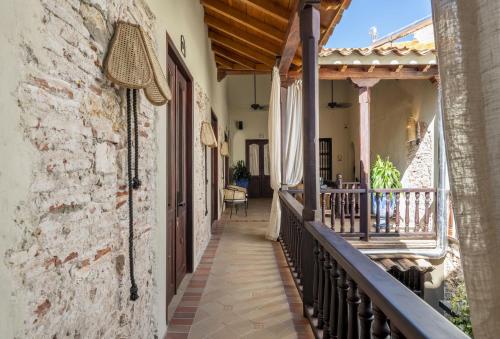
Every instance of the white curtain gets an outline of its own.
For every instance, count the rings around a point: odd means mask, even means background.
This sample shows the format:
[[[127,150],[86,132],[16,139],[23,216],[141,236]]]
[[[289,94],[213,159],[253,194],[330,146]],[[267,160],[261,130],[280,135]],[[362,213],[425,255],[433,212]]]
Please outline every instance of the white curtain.
[[[302,80],[297,80],[288,88],[287,97],[287,105],[284,135],[285,149],[285,161],[283,165],[284,169],[284,174],[283,183],[289,186],[296,186],[302,181],[303,175],[303,142],[302,113]]]
[[[268,176],[270,175],[270,171],[269,154],[269,145],[267,144],[265,144],[263,148],[264,150],[264,175]]]
[[[303,148],[302,109],[302,81],[296,81],[288,88],[285,124],[285,130],[281,132],[281,115],[280,110],[274,111],[275,102],[278,101],[277,107],[279,108],[279,75],[276,70],[273,75],[269,121],[270,148],[271,178],[271,184],[274,191],[270,222],[267,237],[268,239],[275,240],[278,238],[280,230],[281,211],[279,203],[279,198],[277,193],[281,182],[289,186],[293,186],[297,185],[302,181],[303,175]],[[284,133],[285,150],[283,167],[284,169],[284,176],[283,181],[280,181],[281,175],[280,169],[281,155],[281,147],[275,148],[277,144],[270,141],[277,139],[277,143],[280,144],[281,138],[281,133]],[[277,189],[273,184],[273,180],[277,180]],[[277,168],[277,172],[272,170]]]
[[[280,77],[278,68],[274,66],[273,70],[271,92],[270,99],[268,123],[269,145],[270,175],[271,188],[274,190],[271,211],[270,220],[266,237],[271,240],[276,240],[279,234],[281,218],[281,212],[279,202],[279,191],[281,183],[281,116],[280,93]]]
[[[500,2],[496,0],[487,1],[473,0],[433,0],[433,15],[436,32],[442,95],[443,120],[451,188],[463,267],[474,337],[479,338],[498,338],[500,331],[500,268],[498,256],[500,252],[500,151],[500,79],[499,74],[500,56],[498,52],[500,37]]]
[[[260,168],[259,159],[259,145],[257,144],[251,144],[249,147],[249,169],[251,176],[258,176],[260,175],[259,166]]]

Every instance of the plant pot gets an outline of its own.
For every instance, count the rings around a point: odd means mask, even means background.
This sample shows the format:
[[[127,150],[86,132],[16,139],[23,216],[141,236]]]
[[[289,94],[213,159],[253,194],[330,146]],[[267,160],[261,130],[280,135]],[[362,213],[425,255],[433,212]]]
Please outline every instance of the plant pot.
[[[385,194],[381,194],[379,201],[380,207],[379,209],[380,213],[380,228],[385,228],[387,224],[386,219],[386,204],[388,203]],[[371,207],[372,215],[376,216],[377,210],[377,201],[376,194],[371,193]],[[392,197],[389,202],[389,216],[392,217],[394,213],[395,205],[395,199],[393,194]]]
[[[248,189],[249,185],[249,179],[238,179],[240,180],[235,180],[236,185]]]

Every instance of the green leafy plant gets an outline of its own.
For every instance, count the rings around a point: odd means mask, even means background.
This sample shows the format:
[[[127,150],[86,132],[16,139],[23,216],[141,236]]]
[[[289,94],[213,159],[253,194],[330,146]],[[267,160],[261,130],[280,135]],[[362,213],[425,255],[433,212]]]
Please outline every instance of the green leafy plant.
[[[243,160],[239,160],[232,168],[233,175],[233,179],[236,181],[241,180],[250,179],[250,173],[245,165],[245,163]]]
[[[455,293],[450,300],[451,308],[453,315],[449,317],[451,322],[460,329],[466,334],[473,337],[472,328],[470,317],[470,310],[468,302],[464,283],[460,283],[457,287]]]
[[[377,155],[377,158],[371,169],[371,187],[374,189],[385,189],[400,188],[402,187],[401,180],[401,175],[399,171],[389,159],[387,156],[386,160],[381,159],[380,155]]]

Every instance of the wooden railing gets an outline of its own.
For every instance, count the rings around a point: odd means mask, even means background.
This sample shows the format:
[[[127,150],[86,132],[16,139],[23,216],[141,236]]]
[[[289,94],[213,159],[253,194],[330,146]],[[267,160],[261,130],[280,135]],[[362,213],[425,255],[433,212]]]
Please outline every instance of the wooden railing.
[[[425,302],[327,226],[319,222],[302,222],[302,205],[287,192],[280,192],[280,196],[283,214],[281,228],[280,241],[304,304],[304,315],[308,317],[316,337],[322,338],[468,338],[462,332]]]
[[[400,236],[415,239],[434,239],[437,231],[435,219],[436,215],[436,189],[432,188],[375,189],[362,189],[353,182],[351,188],[334,189],[330,188],[322,189],[320,198],[321,210],[321,221],[342,236],[368,239],[372,236],[384,237],[389,236]],[[373,196],[374,204],[370,213],[372,218],[368,220],[368,225],[360,225],[360,199],[371,199]],[[291,189],[287,191],[298,199],[300,203],[303,190]],[[387,202],[382,209],[382,198]]]

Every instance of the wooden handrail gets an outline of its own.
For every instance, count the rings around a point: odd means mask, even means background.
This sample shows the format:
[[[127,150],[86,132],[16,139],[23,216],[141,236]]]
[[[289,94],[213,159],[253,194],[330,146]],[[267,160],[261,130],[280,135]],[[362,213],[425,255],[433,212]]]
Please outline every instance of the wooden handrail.
[[[283,210],[280,241],[296,284],[303,301],[305,314],[309,319],[317,338],[365,338],[385,338],[391,336],[395,338],[468,338],[463,333],[418,296],[412,292],[340,236],[321,222],[303,222],[301,205],[287,191],[279,192]]]
[[[347,241],[318,222],[306,222],[304,227],[321,245],[336,262],[358,286],[386,316],[406,338],[469,338],[433,308],[367,257]]]

